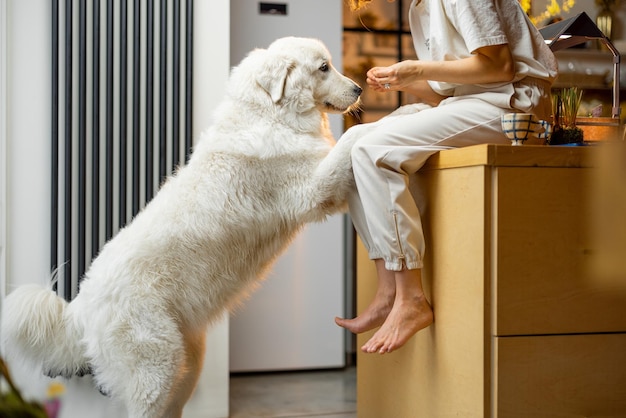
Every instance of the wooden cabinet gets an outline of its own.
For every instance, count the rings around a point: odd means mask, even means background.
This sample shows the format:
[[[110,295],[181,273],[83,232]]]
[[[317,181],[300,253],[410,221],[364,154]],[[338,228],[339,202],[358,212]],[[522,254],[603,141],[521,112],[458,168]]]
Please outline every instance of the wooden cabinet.
[[[422,277],[435,312],[435,324],[420,332],[398,351],[387,355],[357,354],[357,402],[359,418],[468,417],[626,417],[626,285],[596,279],[589,266],[594,250],[590,174],[593,169],[594,147],[566,147],[482,145],[441,152],[430,159],[414,180],[424,191],[427,204],[422,213],[428,248]],[[360,311],[370,302],[376,287],[375,269],[361,245],[357,257],[357,306]],[[358,336],[359,347],[371,336],[371,332]]]

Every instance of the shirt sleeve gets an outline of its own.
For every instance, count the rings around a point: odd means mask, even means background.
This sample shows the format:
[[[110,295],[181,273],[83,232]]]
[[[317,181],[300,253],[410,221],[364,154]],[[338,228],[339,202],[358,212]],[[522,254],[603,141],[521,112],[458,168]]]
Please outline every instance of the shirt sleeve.
[[[469,52],[473,52],[477,49],[482,47],[503,44],[507,44],[508,40],[502,26],[502,21],[499,15],[495,1],[491,0],[451,0],[445,2],[448,17],[455,28],[463,38]]]

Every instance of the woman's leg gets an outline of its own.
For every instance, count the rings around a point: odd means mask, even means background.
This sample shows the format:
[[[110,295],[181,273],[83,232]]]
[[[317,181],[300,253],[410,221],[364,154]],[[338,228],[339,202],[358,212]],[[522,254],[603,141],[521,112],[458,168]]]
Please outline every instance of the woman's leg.
[[[405,115],[380,121],[375,128],[357,142],[353,151],[353,167],[358,193],[358,204],[350,202],[350,210],[357,231],[364,241],[371,258],[384,260],[384,269],[379,268],[381,261],[376,262],[379,276],[379,288],[371,306],[367,308],[355,320],[338,320],[338,324],[358,333],[376,326],[380,323],[381,307],[389,305],[388,281],[390,272],[394,272],[395,289],[394,304],[382,326],[362,348],[366,352],[389,352],[402,346],[411,336],[431,323],[433,318],[432,310],[424,295],[421,284],[422,257],[425,248],[419,211],[408,189],[408,177],[419,169],[430,155],[442,149],[482,143],[509,142],[501,131],[499,117],[504,111],[478,100],[467,100],[462,104],[458,102],[410,115]]]
[[[423,291],[421,276],[421,269],[403,269],[402,271],[394,272],[395,286],[396,291],[392,309],[379,330],[361,348],[363,352],[384,354],[400,348],[416,333],[432,324],[434,318],[432,308]]]
[[[335,321],[339,326],[343,327],[356,334],[368,331],[382,325],[392,309],[396,295],[396,285],[395,272],[385,269],[385,263],[383,259],[375,259],[375,263],[378,279],[378,287],[373,301],[354,319],[345,319],[336,317]]]

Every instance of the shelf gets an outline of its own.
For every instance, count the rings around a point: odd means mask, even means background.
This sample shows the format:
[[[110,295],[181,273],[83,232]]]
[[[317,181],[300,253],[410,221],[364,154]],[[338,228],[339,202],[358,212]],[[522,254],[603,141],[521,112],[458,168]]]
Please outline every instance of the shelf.
[[[584,89],[607,90],[611,90],[614,70],[613,61],[613,55],[608,51],[596,49],[584,49],[570,48],[555,52],[559,67],[559,76],[554,85],[556,88],[576,85]]]

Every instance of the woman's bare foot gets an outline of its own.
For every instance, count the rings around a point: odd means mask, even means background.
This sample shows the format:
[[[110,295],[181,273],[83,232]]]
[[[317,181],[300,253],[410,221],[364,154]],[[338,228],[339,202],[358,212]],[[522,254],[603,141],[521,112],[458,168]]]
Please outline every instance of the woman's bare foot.
[[[375,297],[367,308],[359,315],[352,319],[347,319],[336,317],[335,320],[336,324],[356,334],[368,331],[382,325],[392,309],[396,292],[396,287],[395,272],[384,269],[384,261],[378,258],[375,262],[378,274],[378,286]]]
[[[432,324],[433,320],[433,311],[427,299],[423,295],[421,298],[411,301],[400,301],[396,300],[391,311],[381,327],[361,348],[362,351],[368,353],[378,353],[382,354],[391,352],[401,347],[416,333]]]
[[[423,292],[421,274],[421,269],[409,270],[405,269],[394,273],[396,288],[396,294],[392,309],[381,327],[361,348],[365,353],[373,353],[377,352],[381,354],[388,353],[401,347],[415,334],[420,330],[429,326],[433,321],[433,311]]]
[[[352,333],[356,334],[368,331],[382,325],[392,309],[394,295],[391,295],[391,298],[380,298],[376,297],[368,307],[358,316],[352,319],[347,319],[336,317],[335,320],[336,324],[347,329]]]

